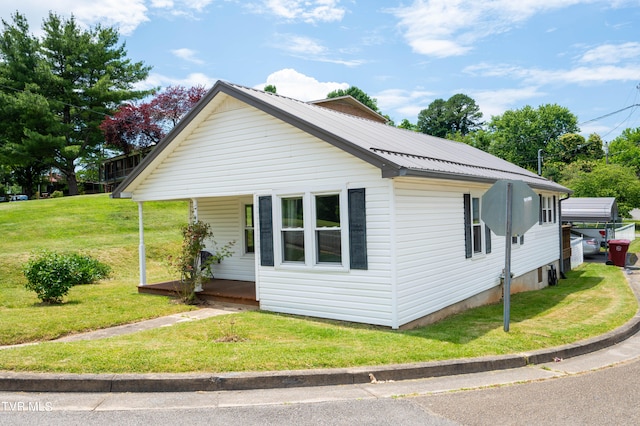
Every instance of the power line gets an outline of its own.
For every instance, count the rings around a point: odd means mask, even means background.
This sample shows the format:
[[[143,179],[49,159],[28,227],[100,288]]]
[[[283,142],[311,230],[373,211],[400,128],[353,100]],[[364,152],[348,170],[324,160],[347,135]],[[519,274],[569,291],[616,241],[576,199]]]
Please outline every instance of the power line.
[[[603,119],[621,112],[631,108],[638,107],[640,107],[640,104],[634,104],[629,106],[628,106],[619,110],[606,114],[602,116],[579,123],[579,126],[589,123],[597,121]]]

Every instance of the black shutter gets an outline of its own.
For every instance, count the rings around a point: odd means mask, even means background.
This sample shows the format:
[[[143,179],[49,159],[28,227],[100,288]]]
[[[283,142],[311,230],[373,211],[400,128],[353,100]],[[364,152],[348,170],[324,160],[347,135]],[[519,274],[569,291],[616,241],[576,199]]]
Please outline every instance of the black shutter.
[[[259,215],[260,237],[260,250],[261,266],[274,266],[273,232],[272,209],[272,196],[261,196],[259,199]]]
[[[553,223],[555,223],[557,222],[556,215],[556,197],[554,194],[553,199]]]
[[[471,194],[463,194],[464,208],[464,225],[465,247],[465,258],[471,258],[473,253],[472,240],[472,235],[471,212]]]
[[[490,228],[486,225],[485,226],[485,249],[487,254],[491,253],[492,248],[491,245],[491,232]]]
[[[348,189],[349,240],[350,266],[351,269],[359,269],[364,270],[368,269],[366,232],[366,205],[365,188]]]

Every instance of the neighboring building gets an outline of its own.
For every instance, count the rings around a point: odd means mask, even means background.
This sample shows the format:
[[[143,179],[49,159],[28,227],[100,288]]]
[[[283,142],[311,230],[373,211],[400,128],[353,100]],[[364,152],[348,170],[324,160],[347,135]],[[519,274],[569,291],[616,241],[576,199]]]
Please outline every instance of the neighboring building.
[[[104,160],[100,168],[100,183],[105,186],[105,192],[110,192],[114,189],[140,164],[142,160],[153,148],[152,146],[147,148],[138,150],[125,154],[120,155]]]
[[[218,243],[236,240],[236,253],[216,267],[215,278],[254,282],[259,307],[264,310],[381,325],[393,328],[409,327],[433,321],[453,312],[501,299],[501,276],[505,263],[505,237],[497,237],[481,220],[482,196],[498,179],[522,180],[541,197],[540,221],[523,236],[514,237],[512,253],[512,292],[545,287],[550,264],[558,268],[561,250],[559,202],[570,190],[468,145],[397,128],[281,96],[219,81],[184,119],[157,146],[112,194],[116,198],[130,198],[138,203],[142,228],[144,201],[191,199],[192,217],[209,222]],[[147,285],[143,260],[141,264],[141,285]],[[142,235],[140,257],[144,260],[144,239]]]
[[[333,98],[329,98],[310,102],[312,104],[320,106],[355,116],[383,123],[387,123],[388,119],[357,100],[349,95],[343,96]]]

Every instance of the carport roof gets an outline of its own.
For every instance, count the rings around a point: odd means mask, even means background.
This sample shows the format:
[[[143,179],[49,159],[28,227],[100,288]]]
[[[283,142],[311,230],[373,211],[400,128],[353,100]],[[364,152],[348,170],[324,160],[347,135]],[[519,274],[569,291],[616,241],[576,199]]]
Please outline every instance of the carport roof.
[[[617,205],[614,197],[583,197],[579,198],[570,198],[562,201],[562,220],[568,222],[614,222],[618,220],[618,214]]]

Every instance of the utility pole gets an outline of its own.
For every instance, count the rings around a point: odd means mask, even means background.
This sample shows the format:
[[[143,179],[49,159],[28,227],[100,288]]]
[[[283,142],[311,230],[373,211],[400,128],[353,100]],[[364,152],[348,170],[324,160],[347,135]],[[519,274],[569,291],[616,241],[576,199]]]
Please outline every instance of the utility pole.
[[[538,175],[541,176],[542,161],[542,157],[541,154],[543,150],[544,149],[539,149],[538,152]]]

